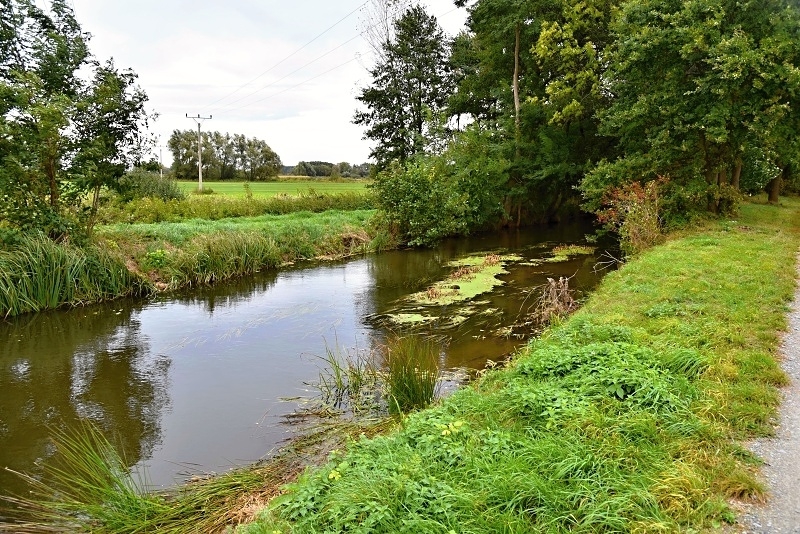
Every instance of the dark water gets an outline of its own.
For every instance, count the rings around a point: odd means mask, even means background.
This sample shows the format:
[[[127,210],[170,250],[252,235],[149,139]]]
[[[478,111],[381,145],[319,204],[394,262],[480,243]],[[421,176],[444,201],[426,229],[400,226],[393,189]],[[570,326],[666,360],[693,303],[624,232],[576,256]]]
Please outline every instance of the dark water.
[[[520,345],[520,339],[496,334],[499,329],[514,322],[531,301],[528,290],[545,282],[547,276],[574,276],[570,286],[586,291],[597,282],[596,256],[579,256],[567,262],[529,266],[522,263],[548,254],[553,245],[582,242],[592,227],[576,224],[451,240],[432,250],[396,251],[339,263],[294,268],[148,301],[125,300],[97,306],[31,315],[0,322],[0,466],[35,474],[54,452],[47,439],[51,429],[70,427],[83,417],[95,421],[121,447],[130,465],[145,466],[152,485],[170,486],[187,474],[224,471],[231,466],[257,461],[276,447],[288,434],[280,419],[296,407],[280,398],[308,395],[306,383],[315,381],[326,347],[369,348],[386,335],[385,315],[407,306],[402,299],[452,272],[447,262],[472,253],[496,251],[519,253],[525,260],[510,264],[502,286],[477,298],[476,312],[458,327],[432,323],[419,331],[440,335],[444,343],[444,366],[482,368],[488,359],[499,360]],[[25,486],[12,474],[0,470],[0,494],[21,493]],[[445,317],[458,313],[459,305],[438,311]]]

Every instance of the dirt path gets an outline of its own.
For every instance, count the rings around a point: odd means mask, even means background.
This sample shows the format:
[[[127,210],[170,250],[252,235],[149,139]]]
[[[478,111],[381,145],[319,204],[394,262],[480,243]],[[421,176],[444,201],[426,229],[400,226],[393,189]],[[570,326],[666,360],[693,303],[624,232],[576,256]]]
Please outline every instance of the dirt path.
[[[775,534],[800,533],[800,288],[797,289],[789,317],[789,328],[781,344],[782,366],[792,382],[782,392],[783,398],[780,410],[779,426],[774,438],[758,440],[750,444],[750,449],[765,461],[762,472],[769,494],[767,503],[761,506],[745,505],[741,507],[737,532],[758,534],[765,533]]]

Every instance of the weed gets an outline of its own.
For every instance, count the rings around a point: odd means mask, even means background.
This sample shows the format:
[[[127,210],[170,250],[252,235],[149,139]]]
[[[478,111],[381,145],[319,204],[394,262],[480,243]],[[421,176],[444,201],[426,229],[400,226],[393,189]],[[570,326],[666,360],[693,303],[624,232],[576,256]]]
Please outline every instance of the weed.
[[[439,376],[439,360],[440,348],[438,344],[431,339],[420,336],[409,335],[390,339],[385,348],[385,358],[387,370],[387,396],[390,413],[396,414],[405,413],[428,406],[434,399]]]

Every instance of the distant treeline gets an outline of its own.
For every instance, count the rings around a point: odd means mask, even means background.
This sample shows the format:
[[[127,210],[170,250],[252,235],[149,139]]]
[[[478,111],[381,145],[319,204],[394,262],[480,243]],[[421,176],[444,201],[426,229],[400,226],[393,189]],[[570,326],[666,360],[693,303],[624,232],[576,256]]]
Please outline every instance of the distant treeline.
[[[202,132],[202,157],[203,177],[209,180],[240,180],[261,181],[273,179],[278,175],[283,166],[279,156],[273,151],[265,141],[255,138],[249,138],[239,134],[224,134],[216,132]],[[190,130],[174,130],[168,142],[168,147],[172,153],[173,159],[172,169],[176,178],[194,180],[198,179],[197,154],[197,132]]]
[[[336,164],[328,162],[316,161],[301,161],[294,167],[284,167],[284,174],[290,174],[300,176],[344,178],[362,178],[370,176],[373,165],[369,163],[355,164],[344,162]]]

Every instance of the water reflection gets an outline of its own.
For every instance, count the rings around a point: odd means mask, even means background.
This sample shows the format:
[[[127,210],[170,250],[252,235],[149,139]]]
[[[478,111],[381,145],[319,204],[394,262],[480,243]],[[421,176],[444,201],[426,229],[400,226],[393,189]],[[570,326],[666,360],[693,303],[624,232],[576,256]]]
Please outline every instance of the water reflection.
[[[0,323],[0,391],[0,465],[36,475],[41,473],[41,466],[54,452],[48,438],[51,429],[73,427],[80,418],[89,418],[106,431],[132,462],[148,457],[161,440],[160,417],[168,403],[168,382],[169,362],[162,356],[152,353],[135,317],[139,310],[125,302],[63,312],[51,312],[26,316]],[[23,490],[17,477],[3,470],[0,474],[0,487],[4,493]]]
[[[286,437],[286,429],[276,423],[296,406],[279,399],[307,394],[305,383],[317,379],[319,359],[329,347],[370,349],[380,345],[387,331],[380,317],[403,305],[404,297],[447,275],[449,260],[473,253],[510,249],[527,258],[538,258],[553,244],[581,242],[590,228],[579,224],[543,230],[511,232],[446,241],[437,249],[397,251],[350,261],[264,273],[212,287],[172,294],[150,302],[122,301],[102,306],[34,315],[0,323],[0,456],[0,465],[34,474],[52,453],[47,442],[48,426],[70,427],[82,416],[94,420],[119,442],[129,463],[146,468],[153,485],[172,485],[182,472],[218,471],[263,457]],[[513,351],[521,341],[495,333],[514,320],[524,308],[530,289],[545,282],[547,276],[573,276],[573,287],[590,288],[598,278],[592,271],[595,258],[580,256],[563,263],[526,266],[524,261],[510,264],[502,287],[479,299],[484,302],[458,327],[434,323],[419,331],[443,339],[442,363],[448,367],[480,367]],[[16,477],[0,471],[0,493],[23,490]],[[458,311],[444,308],[443,316]]]

